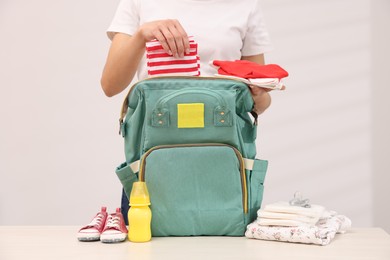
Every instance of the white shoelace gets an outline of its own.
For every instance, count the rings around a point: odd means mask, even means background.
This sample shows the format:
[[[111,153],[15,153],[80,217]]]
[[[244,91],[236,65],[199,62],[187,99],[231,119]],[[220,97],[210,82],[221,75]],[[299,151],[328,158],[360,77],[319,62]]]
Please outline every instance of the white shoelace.
[[[115,216],[114,218],[112,215],[109,215],[107,221],[106,227],[111,228],[118,229],[119,231],[119,224],[120,220],[119,217]]]
[[[87,225],[90,226],[96,226],[100,227],[102,224],[103,215],[100,213]]]

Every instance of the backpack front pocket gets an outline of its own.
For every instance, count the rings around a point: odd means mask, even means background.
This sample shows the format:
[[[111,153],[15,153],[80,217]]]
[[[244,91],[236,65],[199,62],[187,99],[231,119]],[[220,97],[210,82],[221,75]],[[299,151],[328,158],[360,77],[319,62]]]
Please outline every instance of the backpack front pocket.
[[[242,236],[245,231],[245,218],[247,211],[247,194],[246,179],[242,156],[236,148],[222,144],[187,144],[183,145],[168,145],[153,147],[143,157],[139,174],[140,180],[146,182],[150,194],[152,214],[152,236],[164,236],[175,235],[179,236],[200,235],[219,235]]]
[[[212,142],[225,143],[238,147],[239,143],[237,135],[235,111],[236,101],[236,91],[233,89],[225,89],[217,90],[201,88],[185,88],[175,90],[147,103],[146,106],[145,130],[144,147],[145,151],[159,145],[164,144],[206,143]],[[147,94],[152,95],[150,90]]]

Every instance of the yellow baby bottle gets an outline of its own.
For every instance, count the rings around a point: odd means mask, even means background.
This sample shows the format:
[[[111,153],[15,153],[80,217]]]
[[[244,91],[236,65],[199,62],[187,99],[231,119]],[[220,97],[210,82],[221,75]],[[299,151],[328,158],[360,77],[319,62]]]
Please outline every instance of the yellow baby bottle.
[[[139,182],[134,182],[130,196],[130,208],[128,212],[128,219],[129,223],[128,234],[128,239],[132,242],[146,242],[151,240],[151,219],[152,215],[151,211],[149,207],[150,201],[148,190],[145,182],[137,181]]]

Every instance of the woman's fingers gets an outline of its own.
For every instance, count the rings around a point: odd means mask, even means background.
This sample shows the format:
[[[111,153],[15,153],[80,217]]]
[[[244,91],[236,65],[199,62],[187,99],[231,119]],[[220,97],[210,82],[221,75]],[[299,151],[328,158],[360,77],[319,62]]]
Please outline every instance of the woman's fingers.
[[[161,40],[164,42],[164,40],[169,48],[168,53],[169,53],[176,57],[183,57],[185,52],[189,49],[189,46],[188,37],[186,33],[180,24],[177,20],[165,20],[161,27],[160,26],[160,31],[163,35],[165,39]]]
[[[161,44],[165,51],[171,55],[178,57],[183,57],[185,53],[189,53],[190,48],[187,34],[184,29],[181,25],[179,21],[175,20],[161,20],[152,22],[143,25],[143,31],[144,37],[146,41],[157,39]]]
[[[180,36],[181,34],[181,38],[183,46],[183,52],[187,53],[187,55],[190,51],[190,47],[187,33],[186,32],[178,20],[174,20],[175,26],[179,34]]]
[[[167,43],[168,47],[168,53],[176,57],[178,57],[180,52],[180,48],[182,48],[182,42],[179,36],[176,31],[176,30],[173,26],[171,27],[162,27],[161,29],[161,33],[162,33],[164,37],[163,41],[164,41]]]
[[[157,39],[161,44],[163,48],[169,55],[173,55],[173,52],[171,51],[171,47],[169,46],[168,41],[167,42],[165,35],[164,37],[164,33],[159,30],[157,30],[154,34],[155,39]]]

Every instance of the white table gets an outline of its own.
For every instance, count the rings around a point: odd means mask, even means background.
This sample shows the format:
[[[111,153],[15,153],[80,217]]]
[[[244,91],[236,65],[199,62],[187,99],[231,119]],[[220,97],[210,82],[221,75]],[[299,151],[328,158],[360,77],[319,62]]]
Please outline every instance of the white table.
[[[156,259],[239,259],[255,259],[268,260],[286,259],[314,260],[329,259],[358,260],[362,259],[373,260],[390,260],[390,235],[378,228],[355,228],[344,234],[339,235],[327,246],[308,245],[248,239],[244,237],[168,237],[152,238],[152,241],[145,243],[132,243],[128,241],[116,244],[104,244],[100,242],[79,242],[76,238],[78,227],[70,226],[0,226],[0,260],[24,259],[33,260],[57,260],[66,259],[75,260],[79,259],[86,260],[90,259],[97,260],[118,260],[122,259],[131,260]]]

